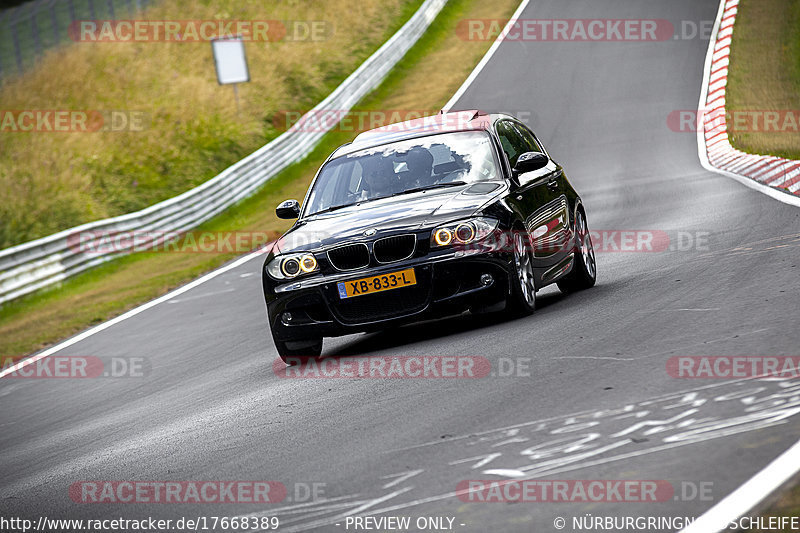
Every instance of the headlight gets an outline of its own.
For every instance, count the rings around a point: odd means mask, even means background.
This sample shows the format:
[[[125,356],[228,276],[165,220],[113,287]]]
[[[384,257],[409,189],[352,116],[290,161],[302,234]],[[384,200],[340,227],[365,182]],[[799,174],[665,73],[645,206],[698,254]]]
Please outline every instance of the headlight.
[[[274,257],[266,267],[267,273],[272,277],[279,280],[290,279],[302,274],[318,271],[319,267],[316,259],[312,253],[305,253],[303,254],[293,254]]]
[[[439,246],[445,246],[451,243],[453,236],[452,232],[446,228],[439,228],[434,233],[434,239],[435,243]]]
[[[302,257],[300,261],[300,268],[303,272],[308,273],[312,272],[317,270],[317,262],[314,256],[310,254],[307,254]]]
[[[434,229],[431,236],[431,248],[439,248],[451,245],[460,245],[473,243],[482,240],[494,231],[498,224],[499,220],[488,218],[479,217],[466,220],[454,222]]]

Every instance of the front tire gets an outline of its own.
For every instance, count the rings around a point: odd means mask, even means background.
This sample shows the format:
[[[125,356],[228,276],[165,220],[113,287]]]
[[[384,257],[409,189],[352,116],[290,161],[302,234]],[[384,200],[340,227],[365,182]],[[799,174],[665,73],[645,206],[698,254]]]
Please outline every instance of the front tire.
[[[585,215],[580,208],[577,212],[575,223],[576,231],[575,229],[576,237],[575,256],[572,269],[569,274],[557,282],[558,287],[562,292],[567,293],[587,289],[595,285],[596,279],[596,261],[590,234]]]
[[[533,260],[531,241],[526,231],[522,230],[515,230],[513,250],[514,254],[514,270],[515,276],[512,280],[511,294],[509,295],[508,310],[512,316],[528,316],[534,312],[536,305],[536,291],[534,279]]]
[[[278,353],[283,362],[290,366],[296,364],[301,360],[297,358],[317,358],[321,355],[323,342],[322,338],[317,338],[310,341],[286,342],[273,339]]]

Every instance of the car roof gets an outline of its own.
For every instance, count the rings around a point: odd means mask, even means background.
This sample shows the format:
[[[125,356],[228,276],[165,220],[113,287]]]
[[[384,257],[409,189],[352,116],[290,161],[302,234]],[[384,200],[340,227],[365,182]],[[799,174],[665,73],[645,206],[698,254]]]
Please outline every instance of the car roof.
[[[407,139],[443,133],[463,131],[489,131],[497,115],[488,114],[478,109],[469,110],[442,112],[438,114],[387,125],[362,132],[350,143],[342,146],[333,153],[331,159],[362,149]]]

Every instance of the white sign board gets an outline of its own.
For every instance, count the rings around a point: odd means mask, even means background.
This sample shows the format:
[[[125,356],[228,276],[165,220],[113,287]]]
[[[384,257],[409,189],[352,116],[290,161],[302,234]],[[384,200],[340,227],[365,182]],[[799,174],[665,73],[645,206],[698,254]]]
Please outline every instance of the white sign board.
[[[249,72],[245,55],[244,42],[240,36],[215,39],[211,41],[217,77],[219,84],[226,84],[250,82]]]

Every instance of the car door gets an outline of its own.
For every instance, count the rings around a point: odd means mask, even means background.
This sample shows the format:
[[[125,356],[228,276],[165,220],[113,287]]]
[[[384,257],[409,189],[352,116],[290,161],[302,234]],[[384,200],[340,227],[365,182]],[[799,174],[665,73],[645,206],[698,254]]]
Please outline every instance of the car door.
[[[569,234],[568,210],[566,197],[562,192],[561,168],[550,159],[544,168],[518,175],[519,186],[511,195],[510,202],[522,214],[533,244],[534,264],[537,269],[546,269],[558,263],[566,257]],[[511,119],[500,121],[497,126],[497,134],[512,168],[521,153],[531,151],[546,152],[529,129],[520,123]]]

